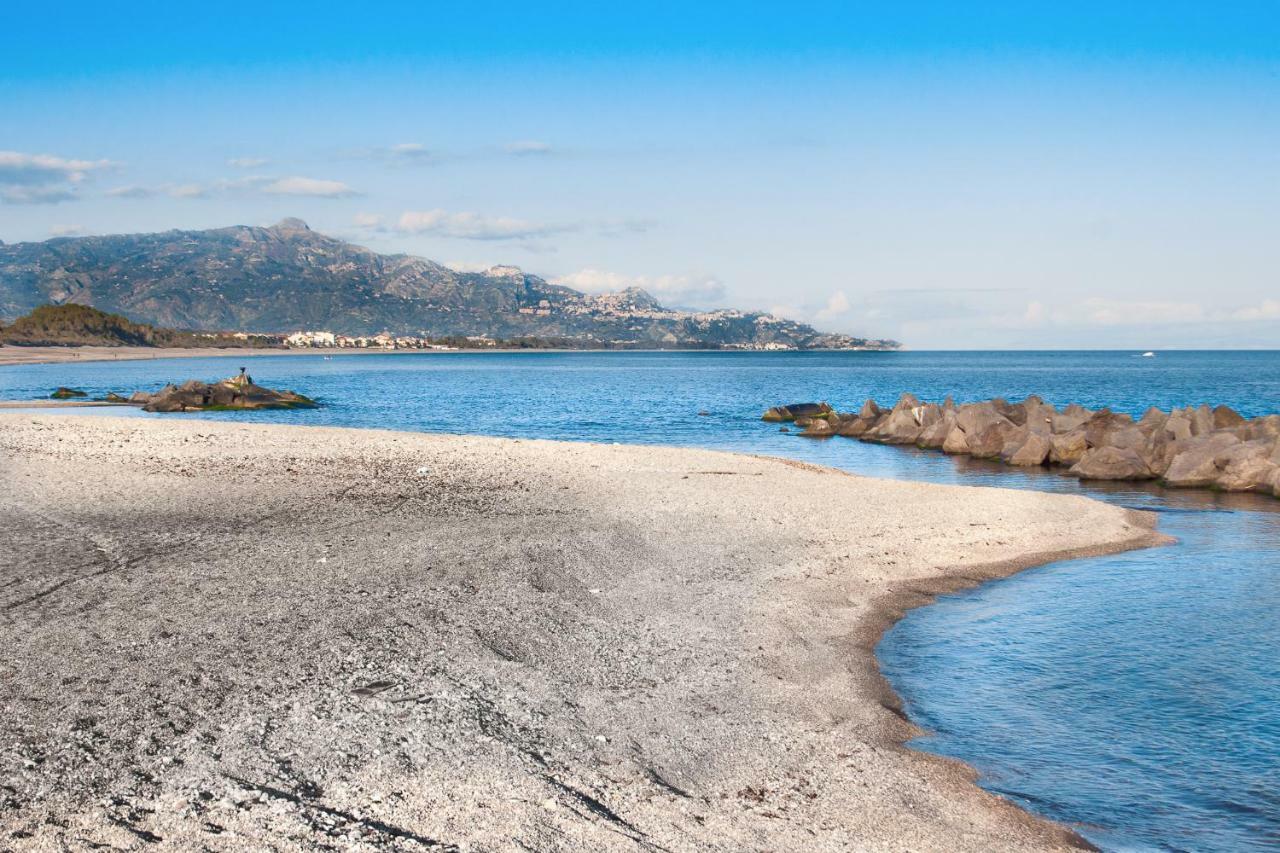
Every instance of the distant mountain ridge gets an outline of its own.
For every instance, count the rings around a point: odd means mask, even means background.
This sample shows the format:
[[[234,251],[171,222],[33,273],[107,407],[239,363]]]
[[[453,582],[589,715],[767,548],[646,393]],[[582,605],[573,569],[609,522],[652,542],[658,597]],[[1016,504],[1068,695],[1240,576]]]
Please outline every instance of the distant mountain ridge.
[[[0,318],[10,319],[44,304],[82,304],[125,315],[137,321],[182,329],[288,332],[303,329],[327,329],[344,334],[467,335],[583,338],[609,343],[678,347],[805,348],[896,348],[896,343],[821,333],[806,325],[760,313],[729,310],[694,312],[668,309],[639,287],[609,294],[591,295],[551,283],[513,267],[495,267],[483,272],[459,272],[427,259],[402,254],[386,255],[312,231],[301,219],[286,219],[270,227],[236,226],[209,230],[62,238],[33,243],[0,244]]]

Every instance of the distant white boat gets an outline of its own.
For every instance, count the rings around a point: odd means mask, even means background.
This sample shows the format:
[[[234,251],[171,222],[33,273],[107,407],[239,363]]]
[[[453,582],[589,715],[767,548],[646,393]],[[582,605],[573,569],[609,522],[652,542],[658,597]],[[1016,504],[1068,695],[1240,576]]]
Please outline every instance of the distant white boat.
[[[1142,357],[1146,358],[1155,357],[1155,353],[1151,351],[1146,352],[1142,353]]]

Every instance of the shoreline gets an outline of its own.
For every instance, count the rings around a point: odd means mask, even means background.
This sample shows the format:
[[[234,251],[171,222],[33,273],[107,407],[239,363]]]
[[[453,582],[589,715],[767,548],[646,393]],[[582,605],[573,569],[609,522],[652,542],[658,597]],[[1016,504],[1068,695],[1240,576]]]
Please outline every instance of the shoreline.
[[[281,356],[366,355],[428,354],[443,355],[457,352],[488,351],[493,350],[410,350],[290,348],[273,349],[269,348],[251,349],[201,347],[197,348],[172,348],[129,346],[116,347],[100,346],[67,347],[49,346],[26,346],[7,345],[0,348],[0,366],[15,366],[31,364],[51,364],[196,358]]]
[[[280,356],[391,355],[433,355],[444,356],[472,353],[598,353],[620,352],[641,353],[724,353],[766,354],[767,350],[727,349],[589,349],[494,347],[445,350],[417,349],[323,348],[238,349],[234,348],[162,348],[127,346],[118,347],[96,346],[70,347],[0,345],[0,367],[26,365],[195,358]],[[816,348],[803,350],[786,350],[791,353],[873,352],[894,353],[909,351],[904,349],[853,349],[845,350]]]
[[[888,721],[889,738],[902,749],[945,767],[955,775],[958,783],[981,790],[998,802],[1000,808],[1010,808],[1034,820],[1049,823],[1065,832],[1073,845],[1085,850],[1100,850],[1069,826],[1029,811],[1013,801],[979,787],[981,772],[963,760],[912,748],[908,745],[911,740],[930,733],[906,714],[902,699],[881,669],[876,651],[886,632],[912,610],[933,605],[940,596],[961,592],[1029,570],[1060,562],[1115,555],[1131,551],[1174,544],[1176,539],[1160,532],[1151,512],[1127,509],[1134,517],[1135,528],[1146,525],[1148,530],[1130,540],[1109,544],[1033,554],[974,567],[962,575],[937,575],[919,582],[906,583],[892,589],[877,601],[875,618],[863,622],[855,633],[869,654],[882,690],[880,697],[883,704],[895,714],[896,720]]]
[[[961,762],[909,749],[905,743],[921,731],[903,716],[899,698],[880,671],[874,651],[884,631],[910,609],[930,603],[937,596],[1058,560],[1112,553],[1169,541],[1155,530],[1155,515],[1111,507],[1085,498],[869,479],[790,460],[697,450],[579,444],[294,426],[253,426],[194,420],[178,422],[106,418],[90,434],[71,418],[0,415],[0,443],[25,445],[23,433],[58,434],[59,452],[79,465],[55,464],[61,471],[100,463],[105,441],[198,469],[209,461],[185,447],[194,441],[250,444],[255,476],[267,482],[277,478],[256,468],[286,458],[331,460],[333,444],[385,461],[411,446],[443,457],[494,454],[518,470],[559,485],[527,506],[535,514],[564,505],[606,532],[605,543],[631,528],[648,549],[663,550],[642,532],[663,530],[696,555],[675,558],[700,564],[699,552],[717,553],[740,572],[721,578],[713,568],[699,587],[715,607],[740,614],[753,633],[773,640],[734,665],[778,681],[771,689],[736,686],[752,698],[720,714],[750,712],[739,725],[768,737],[734,759],[748,768],[769,754],[775,762],[793,762],[790,748],[781,753],[773,747],[775,733],[812,759],[809,776],[822,776],[820,801],[846,801],[819,809],[766,786],[727,787],[721,796],[760,791],[759,806],[748,805],[749,819],[717,814],[698,837],[724,842],[738,839],[744,822],[784,846],[791,835],[754,813],[763,808],[806,811],[809,831],[822,824],[825,833],[815,848],[837,848],[840,838],[867,846],[927,844],[961,831],[952,846],[970,849],[1088,847],[1078,835],[975,786],[977,771]],[[670,758],[666,767],[651,772],[686,799],[685,786],[707,789],[719,775],[742,776],[736,766],[704,769],[698,763]],[[902,812],[882,790],[862,803],[855,781],[876,775],[890,792],[905,788],[952,817],[920,822],[914,811]],[[853,536],[840,528],[868,523],[866,507],[849,517],[807,497],[810,491],[855,502],[874,496],[882,505],[870,520],[876,550],[850,560],[850,549],[866,547],[866,531]],[[640,592],[666,602],[675,590],[667,578],[646,579],[652,570],[639,566]],[[658,508],[634,496],[635,489],[679,503],[684,492],[719,503],[702,509],[698,500],[676,508]],[[733,533],[742,512],[769,514],[781,530],[766,537],[755,522]],[[919,509],[903,502],[923,502],[955,524],[911,526]],[[666,714],[681,716],[704,683],[692,692],[673,691]],[[838,748],[853,749],[861,739],[867,750],[854,751],[867,766],[841,767]],[[793,553],[784,563],[746,571],[762,553]],[[841,821],[854,822],[858,805],[867,813],[861,834],[840,836]],[[1095,524],[1045,517],[1071,505]],[[278,503],[280,497],[255,485],[244,493],[255,502]],[[624,606],[621,617],[643,614],[650,599],[642,595]],[[292,476],[286,478],[310,502],[325,502]],[[706,727],[713,744],[716,725],[695,713],[694,728]],[[588,501],[562,500],[561,491],[579,492],[587,486]],[[953,505],[958,495],[980,505],[975,512]],[[775,482],[788,496],[788,507],[773,502]],[[743,536],[755,541],[744,564],[739,542]],[[927,562],[929,571],[910,570],[902,577],[903,563]],[[738,634],[737,624],[713,622],[731,639]],[[566,455],[587,459],[589,467],[560,461]],[[699,474],[751,474],[755,477],[690,477]],[[673,619],[664,605],[648,619]],[[953,550],[956,562],[943,562],[938,551]],[[964,525],[993,527],[987,534],[975,534]],[[489,543],[491,536],[482,524],[478,541]],[[300,432],[326,441],[297,441]],[[288,527],[292,531],[309,523],[295,518]],[[607,476],[590,473],[601,466],[616,473]],[[864,833],[900,829],[875,839]],[[885,533],[899,518],[901,534]],[[825,745],[838,757],[817,756]],[[627,509],[609,506],[610,494]],[[287,500],[278,512],[294,515]],[[685,583],[702,575],[690,568]],[[629,808],[648,808],[622,797]],[[775,708],[768,725],[758,722]],[[828,522],[813,524],[811,513]],[[701,807],[714,811],[714,798]],[[818,546],[807,539],[826,536]],[[747,593],[746,603],[731,594]],[[771,805],[777,795],[786,805]]]

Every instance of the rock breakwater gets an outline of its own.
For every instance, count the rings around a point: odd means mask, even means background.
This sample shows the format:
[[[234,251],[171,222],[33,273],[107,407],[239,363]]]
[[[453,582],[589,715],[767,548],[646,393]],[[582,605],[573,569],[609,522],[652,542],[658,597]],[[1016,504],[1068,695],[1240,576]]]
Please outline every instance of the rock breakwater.
[[[1227,406],[1174,408],[1170,413],[1151,407],[1139,419],[1105,408],[1093,411],[1072,403],[1061,410],[1035,396],[1015,403],[1000,399],[958,405],[950,398],[941,403],[924,402],[907,392],[888,410],[869,399],[857,413],[823,412],[794,419],[805,437],[845,436],[868,442],[914,446],[998,461],[1015,466],[1057,466],[1082,479],[1111,480],[1157,480],[1168,486],[1280,495],[1280,414],[1247,419]]]

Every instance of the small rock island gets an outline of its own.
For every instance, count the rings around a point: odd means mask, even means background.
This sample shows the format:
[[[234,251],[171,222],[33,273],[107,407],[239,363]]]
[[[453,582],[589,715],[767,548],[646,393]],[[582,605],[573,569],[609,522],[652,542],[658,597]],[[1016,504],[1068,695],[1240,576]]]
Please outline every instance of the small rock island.
[[[83,398],[87,397],[87,393],[80,390],[59,386],[55,391],[50,394],[50,398],[56,400],[63,400]]]
[[[255,384],[242,367],[240,375],[212,383],[190,380],[178,386],[169,384],[156,393],[136,392],[128,399],[131,404],[141,404],[144,411],[155,412],[228,411],[238,410],[314,408],[318,405],[309,398],[288,390],[278,391]]]

